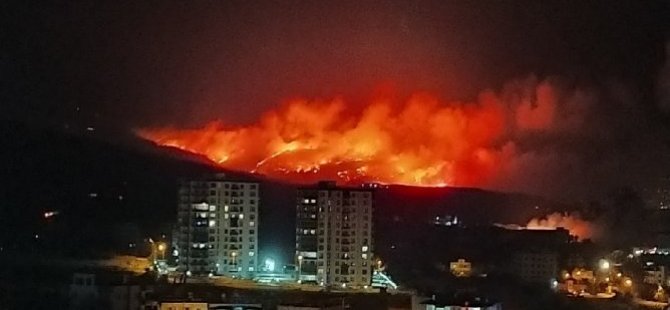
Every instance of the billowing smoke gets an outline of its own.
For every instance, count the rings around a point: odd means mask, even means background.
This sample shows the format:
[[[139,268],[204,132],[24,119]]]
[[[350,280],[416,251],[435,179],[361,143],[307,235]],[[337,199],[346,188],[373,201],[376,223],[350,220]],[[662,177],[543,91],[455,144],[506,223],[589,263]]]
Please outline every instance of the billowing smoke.
[[[550,229],[563,228],[568,230],[571,235],[576,237],[580,240],[590,239],[595,240],[599,238],[599,232],[595,224],[589,221],[582,219],[578,213],[566,214],[556,212],[541,218],[534,218],[529,221],[526,226],[527,229]]]
[[[552,165],[559,169],[565,168],[549,162],[536,150],[544,144],[544,140],[573,135],[580,130],[596,97],[591,91],[567,86],[552,78],[541,80],[530,78],[510,83],[497,92],[484,90],[473,103],[445,101],[430,94],[419,92],[403,98],[390,95],[378,96],[358,109],[362,105],[346,103],[344,99],[322,100],[297,99],[288,101],[278,109],[266,112],[257,123],[246,126],[231,126],[215,121],[198,129],[148,128],[139,130],[138,135],[162,145],[171,146],[201,154],[227,168],[255,172],[290,181],[307,182],[323,179],[333,179],[343,183],[370,182],[395,183],[428,186],[472,186],[505,189],[512,177],[535,178],[537,182],[544,177],[540,171],[528,172],[533,169],[545,170]]]

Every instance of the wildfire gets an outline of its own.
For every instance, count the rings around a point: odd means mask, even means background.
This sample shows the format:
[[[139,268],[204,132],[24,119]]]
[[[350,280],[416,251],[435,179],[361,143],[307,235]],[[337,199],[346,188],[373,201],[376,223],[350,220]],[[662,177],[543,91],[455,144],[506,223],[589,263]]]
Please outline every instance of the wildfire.
[[[138,135],[161,145],[174,147],[204,155],[225,168],[248,171],[291,181],[308,182],[324,179],[333,179],[343,183],[372,182],[430,186],[482,186],[502,169],[507,158],[515,154],[514,142],[509,138],[511,131],[537,131],[551,126],[556,117],[556,96],[554,88],[549,82],[535,82],[530,85],[519,86],[501,95],[488,91],[481,94],[475,103],[443,102],[431,94],[417,93],[403,100],[385,97],[377,98],[357,112],[352,112],[342,99],[327,101],[298,99],[287,102],[277,110],[269,111],[255,124],[244,126],[228,126],[218,121],[214,121],[199,129],[150,128],[138,130]]]
[[[592,239],[595,234],[594,228],[592,223],[582,219],[578,214],[569,214],[553,213],[543,218],[535,218],[530,220],[526,227],[528,229],[550,229],[563,228],[568,230],[571,235],[576,236],[579,240]]]

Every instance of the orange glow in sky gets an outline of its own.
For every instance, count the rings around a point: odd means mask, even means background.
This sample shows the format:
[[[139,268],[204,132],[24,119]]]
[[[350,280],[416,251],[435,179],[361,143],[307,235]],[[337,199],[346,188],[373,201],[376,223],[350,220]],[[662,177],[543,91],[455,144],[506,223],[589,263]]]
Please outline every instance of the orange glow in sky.
[[[532,86],[527,94],[522,92],[511,101],[490,91],[482,93],[475,102],[444,102],[430,94],[416,93],[402,100],[382,96],[373,100],[354,113],[341,98],[326,101],[299,99],[288,101],[279,108],[265,113],[257,123],[243,126],[229,126],[215,120],[198,129],[146,128],[137,131],[140,136],[161,145],[174,147],[203,155],[225,168],[263,174],[275,178],[298,182],[311,182],[324,179],[331,179],[343,183],[375,182],[424,186],[481,186],[495,176],[514,153],[514,145],[505,139],[510,129],[527,130],[539,130],[551,126],[554,119],[555,100],[552,88],[547,82]]]

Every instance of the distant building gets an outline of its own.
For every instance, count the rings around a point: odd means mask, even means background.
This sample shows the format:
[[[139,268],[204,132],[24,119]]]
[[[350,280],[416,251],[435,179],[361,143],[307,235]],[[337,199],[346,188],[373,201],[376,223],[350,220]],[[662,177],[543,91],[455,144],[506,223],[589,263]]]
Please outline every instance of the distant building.
[[[457,226],[460,224],[459,220],[457,216],[446,215],[444,216],[436,216],[433,222],[435,224],[433,225],[442,226]]]
[[[424,310],[467,310],[471,309],[484,310],[502,310],[502,304],[498,302],[490,300],[486,298],[476,297],[455,296],[453,297],[443,298],[441,297],[429,299],[420,304],[419,309]]]
[[[644,275],[643,282],[645,283],[659,285],[666,285],[666,274],[664,266],[659,266],[651,265],[653,266],[648,266],[644,268]]]
[[[99,309],[101,308],[113,310],[138,309],[144,302],[146,293],[151,291],[151,287],[144,284],[135,277],[128,273],[110,272],[85,273],[77,273],[73,274],[72,281],[69,286],[68,295],[70,309]]]
[[[206,302],[196,302],[190,301],[188,302],[164,302],[160,303],[160,306],[159,310],[207,310],[210,308]]]
[[[450,270],[453,275],[457,277],[468,277],[471,275],[472,271],[472,267],[470,262],[468,262],[463,259],[459,259],[455,262],[450,262]]]
[[[227,309],[236,310],[262,310],[262,304],[229,303],[213,303],[194,301],[169,301],[165,302],[161,302],[159,310],[205,310],[216,309],[229,310]]]
[[[346,310],[341,303],[336,301],[333,305],[333,303],[305,304],[285,304],[277,306],[277,310]]]
[[[572,273],[567,276],[572,278],[578,281],[592,282],[596,282],[595,281],[594,271],[582,268],[577,268],[573,269]]]
[[[529,250],[513,253],[511,262],[512,266],[511,270],[523,281],[529,283],[533,283],[550,285],[551,283],[556,277],[558,270],[558,256],[556,252],[544,250],[538,250],[536,251]]]
[[[178,215],[175,241],[179,270],[186,273],[202,275],[213,274],[246,278],[251,278],[256,271],[258,252],[258,229],[259,187],[257,183],[244,181],[230,180],[221,174],[214,177],[182,182],[179,191]]]
[[[371,286],[372,288],[381,289],[397,289],[398,287],[396,283],[382,270],[375,270],[373,273]]]
[[[372,234],[373,190],[358,188],[349,188],[337,187],[334,182],[321,182],[315,187],[298,189],[297,198],[296,245],[296,261],[298,268],[297,275],[300,281],[312,281],[324,285],[363,287],[370,285],[372,274],[373,239]]]

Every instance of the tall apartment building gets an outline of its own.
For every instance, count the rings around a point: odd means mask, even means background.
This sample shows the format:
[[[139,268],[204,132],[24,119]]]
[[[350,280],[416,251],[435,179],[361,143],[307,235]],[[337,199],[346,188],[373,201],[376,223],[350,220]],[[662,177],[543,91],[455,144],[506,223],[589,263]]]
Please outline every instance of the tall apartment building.
[[[545,250],[524,250],[526,251],[515,252],[512,256],[511,263],[512,271],[522,280],[528,283],[532,283],[543,284],[549,286],[552,280],[557,278],[558,270],[558,256],[556,252]]]
[[[370,285],[372,276],[372,265],[373,245],[372,231],[373,193],[371,189],[337,187],[334,182],[320,182],[316,187],[298,189],[297,197],[296,242],[296,260],[299,280],[305,282],[314,282],[324,285],[331,285],[355,287],[364,287]]]
[[[225,179],[224,175],[219,174],[209,178],[182,182],[179,191],[179,199],[177,225],[175,233],[175,245],[178,252],[178,264],[181,271],[202,275],[212,274],[248,278],[256,272],[258,251],[258,225],[259,187],[257,183]]]

